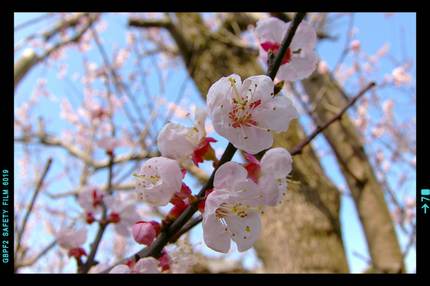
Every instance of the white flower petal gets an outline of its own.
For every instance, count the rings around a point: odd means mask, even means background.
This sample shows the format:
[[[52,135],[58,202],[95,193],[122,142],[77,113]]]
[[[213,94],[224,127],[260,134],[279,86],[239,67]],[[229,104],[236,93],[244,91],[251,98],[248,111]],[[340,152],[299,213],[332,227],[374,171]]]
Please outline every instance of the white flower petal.
[[[231,187],[236,181],[243,180],[247,180],[247,173],[246,169],[239,164],[235,162],[229,161],[220,166],[217,170],[214,177],[214,187],[217,189],[222,189]]]
[[[292,156],[285,148],[277,147],[278,148],[273,148],[267,151],[262,158],[260,162],[261,166],[262,172],[265,173],[271,174],[278,178],[285,177],[291,172],[292,168]]]
[[[263,192],[266,205],[274,206],[280,203],[284,194],[287,190],[288,186],[286,176],[291,172],[292,168],[292,158],[290,154],[286,149],[277,147],[279,148],[274,148],[267,151],[261,160],[261,170],[262,174],[260,178],[259,185]]]
[[[130,273],[131,271],[131,269],[126,265],[120,264],[122,265],[118,265],[113,268],[108,272],[111,274],[123,274]]]
[[[229,229],[231,233],[231,237],[236,243],[240,252],[245,251],[252,247],[258,238],[261,232],[261,223],[259,215],[257,212],[249,212],[246,217],[233,216],[227,216],[226,219]]]
[[[57,242],[60,247],[68,250],[69,249],[76,248],[82,246],[85,242],[87,238],[87,229],[84,227],[77,229],[63,226],[55,234]]]
[[[135,264],[133,271],[139,273],[160,273],[159,266],[159,261],[156,259],[152,257],[145,257],[145,258],[138,259],[140,260]]]
[[[269,42],[273,42],[280,43],[287,32],[288,28],[287,23],[286,23],[279,19],[274,17],[270,17],[268,18],[262,19],[258,21],[256,27],[255,31],[258,39],[261,43],[269,41]]]
[[[251,103],[256,101],[261,100],[261,105],[264,105],[268,101],[272,100],[271,96],[274,91],[274,84],[270,77],[263,75],[259,75],[255,76],[252,76],[244,80],[244,81],[239,93],[243,95],[247,96],[251,94],[250,99]]]
[[[205,109],[201,108],[196,108],[195,113],[195,127],[197,128],[199,137],[199,143],[202,138],[206,137],[205,122],[207,116],[207,112]]]
[[[263,175],[259,180],[259,184],[258,184],[263,193],[264,199],[264,204],[270,206],[275,206],[280,203],[283,197],[283,193],[285,192],[286,188],[282,188],[282,186],[278,185],[276,179],[271,175]]]
[[[139,197],[140,198],[156,206],[162,206],[168,203],[176,192],[180,191],[182,183],[182,174],[178,163],[174,160],[162,157],[155,157],[146,161],[136,176],[136,187]]]
[[[185,127],[181,125],[173,123],[167,123],[162,129],[159,134],[157,139],[157,143],[159,150],[163,157],[170,158],[176,160],[184,160],[188,158],[192,155],[193,151],[199,143],[199,134],[191,128]],[[192,136],[194,132],[196,136]]]
[[[311,51],[314,49],[317,41],[317,37],[315,29],[310,24],[305,21],[302,21],[298,27],[296,32],[292,40],[291,45],[291,49],[294,51],[298,49],[301,49],[306,52]]]
[[[251,206],[259,206],[263,204],[263,194],[261,190],[260,190],[255,182],[249,179],[233,182],[232,181],[230,188],[234,188],[234,194],[231,195],[230,200],[231,202],[236,203],[238,202],[244,205]]]
[[[218,108],[227,101],[229,101],[232,96],[232,88],[230,79],[234,79],[237,87],[240,87],[242,84],[240,76],[233,74],[226,77],[223,77],[214,83],[209,89],[207,96],[207,102],[208,112],[210,116],[214,110]]]
[[[268,102],[255,110],[253,116],[258,123],[260,127],[271,129],[269,130],[279,132],[288,130],[289,125],[291,120],[298,117],[298,113],[291,100],[285,96],[277,95],[272,101]]]
[[[273,138],[272,133],[268,130],[259,129],[254,127],[242,127],[243,136],[239,137],[239,142],[232,142],[237,148],[245,151],[251,154],[255,154],[260,152],[271,147],[273,143]]]
[[[208,247],[216,251],[224,253],[228,252],[230,248],[230,237],[227,231],[227,227],[222,225],[216,218],[214,214],[204,216],[203,221],[203,235],[205,243]]]
[[[291,61],[288,63],[281,65],[278,72],[276,78],[287,81],[293,81],[303,79],[311,75],[314,70],[316,69],[318,61],[318,57],[313,51],[309,51],[304,57],[301,57],[293,55]]]

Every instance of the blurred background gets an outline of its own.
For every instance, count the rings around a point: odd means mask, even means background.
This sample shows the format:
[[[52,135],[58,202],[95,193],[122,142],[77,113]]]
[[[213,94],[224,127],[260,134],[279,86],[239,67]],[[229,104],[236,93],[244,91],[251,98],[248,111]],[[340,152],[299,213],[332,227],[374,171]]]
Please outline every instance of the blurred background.
[[[89,249],[97,230],[97,224],[87,225],[76,195],[88,186],[102,189],[106,187],[109,167],[105,144],[114,145],[115,157],[112,180],[113,190],[134,201],[133,174],[147,158],[158,156],[156,140],[159,131],[168,120],[192,127],[195,107],[204,107],[208,87],[220,77],[235,73],[245,77],[265,73],[267,66],[259,57],[259,45],[254,32],[257,20],[272,16],[290,22],[295,13],[16,13],[14,17],[15,79],[14,113],[15,117],[15,233],[23,233],[15,256],[15,270],[20,273],[48,272],[76,274],[76,263],[56,243],[55,233],[63,225],[85,226],[89,232],[84,248]],[[237,272],[317,273],[416,272],[415,236],[416,150],[416,15],[412,13],[308,13],[305,19],[315,27],[318,36],[317,51],[320,61],[315,72],[307,79],[284,85],[282,96],[291,97],[301,116],[285,133],[275,134],[274,145],[291,149],[317,126],[327,121],[369,82],[375,81],[377,86],[358,101],[341,120],[330,127],[294,158],[294,169],[286,198],[281,206],[268,210],[263,216],[263,233],[253,249],[239,253],[235,247],[225,256],[208,249],[202,239],[201,225],[196,226],[176,243],[168,246],[167,250],[185,257],[181,272],[206,273]],[[141,249],[131,236],[121,237],[108,226],[96,256],[99,265],[92,268],[94,273]],[[188,165],[185,180],[195,194],[210,174],[213,166],[206,162],[198,167]],[[170,207],[154,208],[136,200],[136,207],[142,219],[160,220]],[[207,134],[219,141],[213,145],[218,156],[222,154],[228,142],[213,131],[211,122],[206,120]],[[53,160],[39,188],[37,187],[49,157]],[[31,208],[31,201],[36,189],[39,195]],[[243,162],[241,154],[237,153],[233,160]],[[28,223],[22,222],[28,213]]]

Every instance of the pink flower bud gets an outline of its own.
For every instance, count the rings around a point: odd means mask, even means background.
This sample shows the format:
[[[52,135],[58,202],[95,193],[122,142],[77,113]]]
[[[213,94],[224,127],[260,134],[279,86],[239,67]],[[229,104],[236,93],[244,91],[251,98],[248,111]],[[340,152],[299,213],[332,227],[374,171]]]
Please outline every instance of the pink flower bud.
[[[132,226],[132,233],[134,240],[140,244],[149,245],[152,243],[156,236],[159,231],[159,224],[155,222],[151,222],[139,221]],[[157,229],[157,224],[158,226],[158,232]]]
[[[95,218],[92,212],[87,212],[86,215],[86,221],[88,224],[92,224],[95,220]]]
[[[359,40],[353,40],[350,44],[350,46],[351,50],[355,52],[359,52],[361,45]]]

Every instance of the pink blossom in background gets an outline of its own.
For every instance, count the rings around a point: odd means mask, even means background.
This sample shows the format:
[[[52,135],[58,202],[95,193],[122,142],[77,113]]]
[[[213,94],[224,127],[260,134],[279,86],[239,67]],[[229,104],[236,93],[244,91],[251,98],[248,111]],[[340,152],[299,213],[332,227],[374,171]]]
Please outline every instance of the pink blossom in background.
[[[277,78],[281,80],[290,81],[300,80],[307,77],[316,69],[318,59],[314,51],[315,46],[317,39],[315,29],[308,23],[303,20],[300,24],[284,57],[281,65],[277,74]],[[274,17],[270,17],[258,21],[255,31],[260,45],[260,54],[265,62],[267,62],[267,53],[270,51],[276,54],[278,51],[281,43],[291,23],[292,22],[286,23]]]
[[[102,209],[103,199],[104,195],[101,191],[94,187],[89,186],[79,193],[78,198],[78,202],[85,212],[87,223],[92,223],[95,219],[95,217],[101,213]]]
[[[353,52],[357,53],[359,52],[361,48],[361,44],[359,40],[355,40],[351,41],[350,46],[350,48]]]
[[[161,273],[160,269],[159,268],[159,261],[156,259],[152,257],[144,257],[146,258],[141,258],[136,264],[130,263],[130,266],[125,264],[118,265],[113,268],[109,273],[114,274],[128,274],[132,273],[136,274],[153,273]]]
[[[409,84],[412,80],[411,76],[407,73],[404,67],[401,66],[394,69],[393,68],[392,75],[395,85],[400,86]]]
[[[131,229],[133,224],[139,219],[139,215],[136,210],[136,206],[134,201],[128,199],[118,194],[114,196],[105,196],[103,200],[106,206],[108,213],[108,221],[114,224],[114,228],[117,233],[122,236],[126,236],[130,235]]]
[[[83,227],[81,228],[77,228],[67,227],[63,225],[58,231],[54,232],[54,235],[59,246],[64,249],[68,251],[68,255],[79,258],[83,255],[86,255],[86,253],[82,246],[85,242],[87,238],[87,229]]]

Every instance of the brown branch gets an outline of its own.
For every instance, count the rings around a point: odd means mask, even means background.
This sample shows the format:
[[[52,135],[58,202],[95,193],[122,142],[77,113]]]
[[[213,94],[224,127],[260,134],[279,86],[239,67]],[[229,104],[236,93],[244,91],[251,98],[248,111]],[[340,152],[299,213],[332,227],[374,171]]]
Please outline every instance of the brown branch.
[[[190,52],[191,54],[190,48],[180,32],[176,28],[172,21],[167,17],[161,20],[154,20],[148,19],[136,18],[130,17],[127,24],[131,27],[142,28],[164,28],[168,30],[171,35],[174,39],[179,48],[183,53],[185,62],[188,63],[191,57]]]
[[[17,234],[17,241],[15,253],[16,258],[18,258],[19,251],[21,250],[21,246],[23,235],[25,231],[28,220],[31,214],[35,204],[36,200],[41,189],[42,189],[43,183],[49,170],[52,163],[52,158],[49,158],[45,165],[45,166],[41,175],[39,178],[28,208],[23,219],[23,221],[19,230]]]
[[[24,143],[28,143],[31,139],[36,139],[40,142],[34,142],[49,146],[56,147],[60,147],[64,149],[72,156],[83,161],[86,164],[91,167],[96,171],[107,168],[109,165],[109,160],[95,161],[86,153],[71,145],[69,145],[60,139],[54,137],[43,132],[41,133],[37,134],[24,135],[23,137],[17,137],[13,140],[15,141]],[[128,154],[115,157],[114,164],[126,163],[130,161],[139,161],[147,158],[159,156],[158,152],[147,153],[145,150],[140,153]]]
[[[172,237],[169,242],[170,243],[175,243],[182,235],[186,233],[202,221],[202,216],[200,215],[189,221],[174,235]]]
[[[129,18],[128,23],[128,25],[133,27],[148,28],[169,28],[172,24],[170,20],[166,19],[151,19],[133,18]]]
[[[338,120],[340,120],[342,116],[350,107],[354,105],[357,100],[361,97],[368,91],[373,88],[376,84],[375,82],[371,82],[354,97],[353,97],[347,105],[337,114],[331,119],[323,125],[319,126],[304,140],[291,150],[291,155],[296,155],[301,153],[304,147],[308,145],[313,139],[327,128],[332,124]]]
[[[42,55],[38,55],[31,49],[24,53],[22,57],[14,64],[14,86],[15,88],[26,74],[38,63],[43,61],[56,51],[65,46],[75,42],[78,42],[83,35],[92,25],[98,18],[98,14],[84,14],[77,17],[73,18],[73,20],[62,22],[57,26],[47,32],[45,32],[43,36],[46,41],[56,34],[60,31],[70,27],[75,27],[80,20],[84,17],[88,17],[88,21],[83,28],[78,31],[74,35],[67,39],[59,42],[52,47],[46,51]]]

